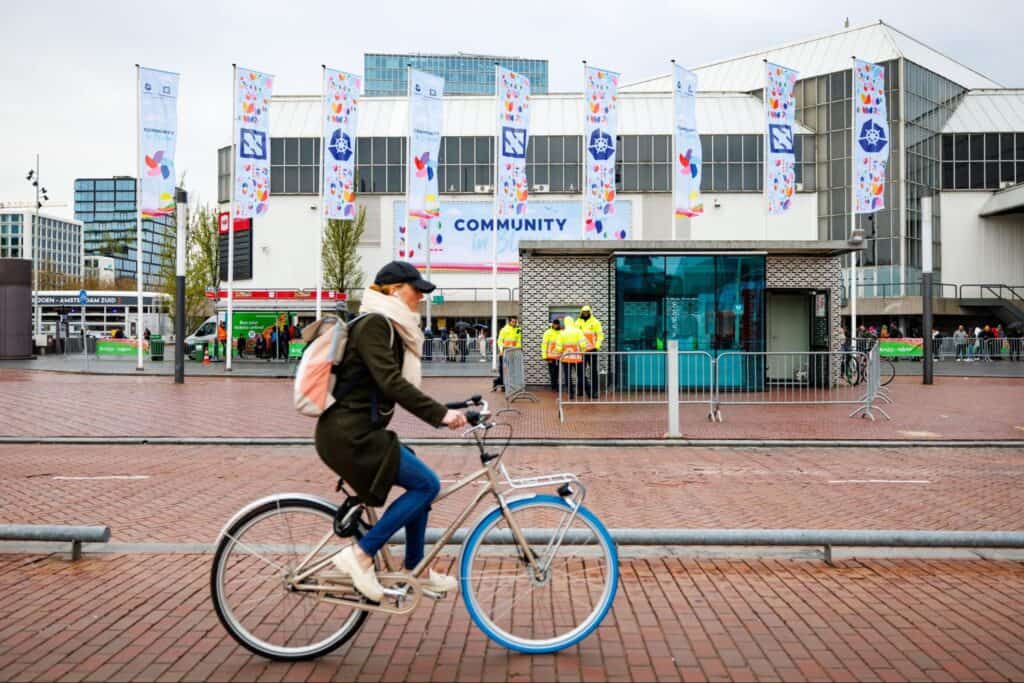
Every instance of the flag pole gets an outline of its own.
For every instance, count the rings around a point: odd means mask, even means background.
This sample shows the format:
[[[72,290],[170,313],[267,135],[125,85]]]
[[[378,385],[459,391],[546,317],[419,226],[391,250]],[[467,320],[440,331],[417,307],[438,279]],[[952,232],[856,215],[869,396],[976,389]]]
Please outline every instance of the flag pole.
[[[764,122],[763,147],[762,152],[763,156],[762,171],[762,192],[764,208],[763,221],[763,240],[767,241],[767,224],[769,212],[768,191],[769,165],[768,156],[769,142],[768,138],[769,134],[768,119],[769,106],[768,81],[768,60],[764,58],[764,83],[763,96]]]
[[[848,239],[852,239],[856,228],[855,187],[856,161],[855,149],[857,133],[855,129],[856,107],[856,57],[853,55],[851,73],[851,117],[850,121],[851,135],[850,198],[850,231]],[[851,340],[856,339],[857,321],[857,265],[858,251],[853,251],[851,255],[850,280],[850,310],[851,314],[850,333]]]
[[[589,187],[589,163],[587,159],[587,153],[588,141],[586,138],[586,133],[587,121],[589,117],[589,105],[586,99],[587,67],[587,60],[582,60],[584,79],[582,96],[584,115],[584,132],[582,144],[582,148],[583,171],[581,189],[581,228],[580,239],[586,239],[587,195]]]
[[[237,89],[238,85],[237,70],[237,64],[232,63],[233,80],[232,101],[232,145],[231,186],[228,227],[228,253],[227,266],[228,286],[227,290],[226,349],[225,371],[229,373],[232,369],[232,355],[231,351],[233,319],[234,229],[236,166],[236,159],[239,152],[237,147],[240,142],[238,136],[237,105]]]
[[[670,59],[671,66],[672,98],[673,103],[672,114],[672,122],[670,140],[670,157],[671,165],[669,194],[670,192],[670,214],[671,236],[672,241],[675,242],[677,238],[677,220],[675,212],[675,180],[676,167],[675,167],[677,151],[675,146],[677,121],[679,113],[675,111],[676,102],[675,87],[676,89],[675,78],[675,59]]]
[[[494,151],[495,162],[493,183],[494,189],[493,217],[494,219],[491,244],[492,256],[492,324],[491,330],[492,346],[492,371],[497,368],[498,347],[497,342],[497,248],[497,237],[500,205],[498,180],[500,176],[500,154],[502,107],[498,74],[499,64],[495,60],[495,102],[499,115],[496,120],[496,131]]]
[[[325,200],[326,194],[324,185],[326,175],[325,171],[327,150],[327,141],[324,128],[327,119],[326,100],[326,66],[322,63],[321,124],[320,177],[319,207],[320,211],[316,252],[316,307],[315,316],[316,320],[320,320],[322,316],[322,283],[323,277],[322,260],[323,256],[322,251],[327,209]]]
[[[142,127],[141,116],[141,72],[139,64],[135,64],[136,69],[137,131],[137,140],[135,160],[136,170],[136,233],[137,319],[136,339],[137,351],[137,371],[144,371],[143,344],[143,291],[142,242],[141,199],[141,176],[142,170],[139,164],[141,151],[141,131]]]

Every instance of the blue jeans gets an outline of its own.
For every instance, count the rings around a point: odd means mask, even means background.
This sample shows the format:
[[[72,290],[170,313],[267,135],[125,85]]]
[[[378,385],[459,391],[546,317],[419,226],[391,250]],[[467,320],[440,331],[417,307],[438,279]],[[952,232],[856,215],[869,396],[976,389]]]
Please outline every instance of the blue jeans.
[[[367,555],[374,556],[403,525],[406,533],[405,569],[412,570],[423,558],[428,515],[431,503],[440,491],[440,482],[436,474],[417,457],[412,450],[400,445],[400,462],[395,484],[407,490],[389,506],[379,520],[357,544]]]

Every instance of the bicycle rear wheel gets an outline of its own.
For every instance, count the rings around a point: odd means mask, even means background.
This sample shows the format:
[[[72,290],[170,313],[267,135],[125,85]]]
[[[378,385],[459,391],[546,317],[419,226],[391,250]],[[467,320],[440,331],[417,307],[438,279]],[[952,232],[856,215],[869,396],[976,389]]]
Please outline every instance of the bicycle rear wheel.
[[[537,557],[549,559],[548,569],[540,574],[527,565],[520,547],[512,541],[511,528],[500,508],[492,511],[474,528],[464,547],[460,565],[463,598],[474,622],[492,640],[510,649],[531,654],[556,652],[576,644],[592,632],[602,621],[612,604],[618,584],[618,559],[615,544],[600,520],[585,508],[580,507],[569,526],[563,544],[554,548],[555,532],[572,508],[561,498],[545,494],[509,502],[508,507]]]
[[[368,613],[350,606],[322,601],[318,593],[294,590],[287,580],[329,533],[333,537],[305,564],[307,568],[341,550],[346,541],[333,536],[334,507],[306,498],[279,498],[255,508],[225,531],[216,551],[211,572],[211,590],[214,606],[221,622],[234,639],[252,652],[271,659],[296,661],[319,657],[337,648],[353,636],[363,624]]]

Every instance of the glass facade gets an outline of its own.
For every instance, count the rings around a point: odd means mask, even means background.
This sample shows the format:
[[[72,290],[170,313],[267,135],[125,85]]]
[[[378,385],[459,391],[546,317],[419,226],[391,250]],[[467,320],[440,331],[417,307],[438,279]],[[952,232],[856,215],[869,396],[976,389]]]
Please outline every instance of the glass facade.
[[[31,225],[32,255],[34,264],[40,271],[39,288],[61,288],[65,286],[76,286],[82,273],[82,228],[77,224],[41,214],[37,219],[33,211],[13,213],[0,213],[0,258],[27,258],[29,254],[26,236]]]
[[[796,85],[797,121],[815,131],[813,151],[805,149],[806,157],[802,172],[805,189],[815,188],[818,193],[819,239],[847,241],[850,233],[850,191],[852,120],[852,69],[801,80]],[[867,267],[880,266],[880,281],[891,282],[901,280],[899,200],[899,117],[899,64],[896,60],[882,63],[886,70],[886,92],[891,132],[891,151],[884,194],[886,208],[868,217],[864,215],[858,216],[859,226],[864,229],[868,239],[861,263]]]
[[[407,72],[408,66],[441,76],[445,79],[445,95],[490,95],[494,93],[494,63],[529,77],[533,94],[546,94],[548,90],[548,60],[459,54],[451,55],[384,54],[364,54],[365,96],[406,96],[408,87]]]
[[[84,223],[85,254],[107,256],[114,258],[116,279],[136,280],[136,180],[130,176],[98,179],[79,179],[75,181],[75,219]],[[164,254],[172,246],[176,238],[175,217],[169,216],[142,220],[143,246],[143,286],[150,288],[159,286]]]
[[[765,257],[761,255],[640,255],[615,257],[616,331],[616,350],[662,350],[667,340],[678,340],[680,351],[708,351],[714,355],[727,351],[760,351],[765,349],[764,311],[765,303]]]
[[[23,258],[23,215],[19,213],[5,214],[0,214],[0,258]]]
[[[904,281],[915,282],[919,280],[922,261],[921,198],[938,194],[941,184],[941,132],[952,115],[965,90],[955,83],[904,59],[905,94],[906,195]],[[936,201],[932,203],[933,242],[931,246],[933,257],[934,279],[941,282],[941,203]]]
[[[1024,182],[1024,132],[1012,133],[942,134],[942,174],[941,185],[943,190],[995,190],[1005,183],[1013,184]]]

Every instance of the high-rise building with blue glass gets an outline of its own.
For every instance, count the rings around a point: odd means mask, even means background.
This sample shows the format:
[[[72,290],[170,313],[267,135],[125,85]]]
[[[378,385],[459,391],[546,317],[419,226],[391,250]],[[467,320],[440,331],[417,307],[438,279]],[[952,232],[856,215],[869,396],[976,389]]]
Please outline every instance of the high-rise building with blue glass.
[[[494,63],[526,76],[530,79],[532,94],[546,94],[548,90],[548,60],[498,56],[463,54],[410,54],[366,53],[364,60],[365,96],[405,96],[408,88],[407,71],[408,66],[441,76],[445,79],[445,95],[489,95],[494,93]]]
[[[114,258],[116,279],[136,279],[136,181],[134,177],[117,176],[112,178],[76,179],[75,184],[74,207],[75,219],[84,223],[84,251],[86,255],[106,256]],[[164,258],[177,236],[174,216],[142,220],[143,244],[143,285],[148,288],[158,286]]]

